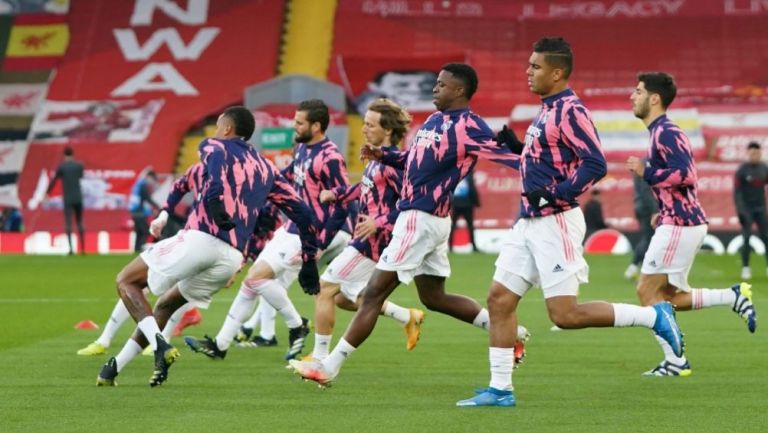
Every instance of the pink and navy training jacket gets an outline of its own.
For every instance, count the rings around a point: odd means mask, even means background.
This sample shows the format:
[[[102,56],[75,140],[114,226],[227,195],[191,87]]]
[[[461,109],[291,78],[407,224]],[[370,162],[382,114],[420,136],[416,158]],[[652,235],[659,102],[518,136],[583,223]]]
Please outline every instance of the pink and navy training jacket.
[[[544,216],[563,212],[579,206],[577,198],[605,176],[608,167],[600,143],[599,137],[589,112],[572,90],[569,88],[557,94],[542,98],[542,105],[538,114],[526,131],[524,148],[520,157],[520,170],[524,194],[537,190],[547,189],[556,199],[554,204],[537,211],[530,206],[525,195],[521,196],[520,217],[525,218]]]
[[[186,193],[191,193],[196,201],[198,200],[198,195],[202,188],[204,167],[202,163],[198,162],[189,167],[185,173],[174,182],[163,207],[170,215]]]
[[[378,262],[381,253],[391,240],[393,228],[399,212],[397,207],[403,180],[403,172],[393,167],[388,166],[376,161],[369,161],[365,168],[361,182],[351,187],[342,186],[335,189],[337,200],[342,206],[348,206],[350,201],[359,200],[360,205],[359,214],[369,216],[374,219],[378,230],[366,239],[353,239],[348,243],[366,257]]]
[[[252,234],[248,244],[246,259],[255,260],[263,249],[266,244],[273,236],[274,232],[281,223],[281,217],[278,208],[267,201],[260,211],[254,233]],[[172,186],[163,208],[170,213],[174,210],[185,194],[191,193],[197,202],[199,193],[202,189],[204,167],[202,162],[197,162],[188,168],[186,172],[174,182]]]
[[[650,185],[653,193],[659,204],[660,214],[658,224],[667,224],[679,226],[694,226],[708,223],[706,217],[697,195],[697,171],[695,167],[690,143],[688,138],[682,130],[668,119],[665,113],[656,119],[648,126],[651,136],[651,143],[648,152],[646,165],[643,176],[644,180]]]
[[[501,163],[517,169],[518,156],[511,153],[507,147],[498,145],[495,140],[495,135],[482,118],[466,108],[433,113],[420,128],[407,152],[394,149],[386,149],[381,159],[382,163],[404,170],[403,184],[397,208],[401,211],[418,210],[440,217],[447,217],[450,213],[452,194],[458,184],[476,164],[478,157]]]
[[[198,148],[204,168],[204,181],[200,200],[194,203],[185,228],[202,231],[225,241],[246,255],[249,242],[257,226],[260,212],[267,200],[282,210],[296,225],[302,240],[302,251],[305,259],[314,258],[317,250],[317,240],[314,233],[311,210],[306,206],[292,186],[280,173],[273,163],[264,157],[247,143],[239,139],[210,139],[204,139]],[[205,202],[217,199],[223,201],[226,212],[230,215],[235,228],[228,231],[220,230],[206,210]]]
[[[338,187],[349,186],[345,162],[336,145],[327,138],[311,146],[299,142],[294,150],[294,162],[282,171],[283,175],[292,183],[295,189],[312,212],[316,231],[321,249],[325,249],[329,245],[336,233],[346,223],[346,215],[342,218],[331,218],[336,210],[337,204],[322,204],[319,200],[319,195],[322,190],[331,190]],[[290,233],[298,233],[296,225],[289,221],[285,228]],[[349,232],[352,228],[346,227]]]

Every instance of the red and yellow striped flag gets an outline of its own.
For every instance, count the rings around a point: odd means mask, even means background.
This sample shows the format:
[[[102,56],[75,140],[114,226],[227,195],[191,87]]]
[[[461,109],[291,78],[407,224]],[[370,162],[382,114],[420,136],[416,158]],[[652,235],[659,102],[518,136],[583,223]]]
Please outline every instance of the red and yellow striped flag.
[[[68,46],[70,37],[68,25],[64,21],[65,17],[54,15],[30,15],[28,16],[17,16],[11,29],[6,50],[3,66],[3,70],[31,70],[52,69],[65,53]]]

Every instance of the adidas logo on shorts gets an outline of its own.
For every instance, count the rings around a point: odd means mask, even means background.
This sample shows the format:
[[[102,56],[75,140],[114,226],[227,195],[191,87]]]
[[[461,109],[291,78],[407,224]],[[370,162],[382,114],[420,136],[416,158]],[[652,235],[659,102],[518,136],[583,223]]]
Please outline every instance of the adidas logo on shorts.
[[[553,268],[552,272],[561,272],[565,270],[558,264]]]

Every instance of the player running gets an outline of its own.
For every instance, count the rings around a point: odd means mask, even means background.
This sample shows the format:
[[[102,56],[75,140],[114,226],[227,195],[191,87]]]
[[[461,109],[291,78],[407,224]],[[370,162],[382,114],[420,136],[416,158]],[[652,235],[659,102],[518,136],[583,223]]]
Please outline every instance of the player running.
[[[169,216],[187,193],[197,196],[202,188],[203,176],[203,164],[199,162],[189,167],[185,173],[174,182],[161,212],[150,225],[150,233],[158,239]],[[103,331],[98,338],[87,346],[77,351],[77,355],[86,356],[92,356],[105,354],[118,330],[130,316],[122,300],[119,299],[113,309]],[[162,332],[164,339],[168,341],[185,327],[195,323],[183,320],[189,312],[197,312],[193,305],[187,304],[178,309],[169,319]],[[197,315],[199,323],[200,316],[198,311]]]
[[[697,173],[689,140],[685,133],[667,117],[666,112],[676,95],[676,85],[672,76],[663,72],[638,73],[638,83],[630,98],[635,116],[642,120],[650,132],[651,140],[646,159],[630,157],[627,162],[627,168],[648,183],[658,202],[660,211],[654,224],[656,228],[644,258],[637,287],[637,294],[642,305],[650,305],[664,301],[670,301],[679,312],[715,306],[728,306],[746,322],[748,331],[754,334],[757,324],[757,316],[752,300],[751,286],[744,282],[725,289],[709,289],[691,288],[688,283],[688,275],[707,232],[706,216],[698,198],[697,187]],[[684,354],[676,353],[668,343],[657,335],[656,339],[661,346],[665,359],[654,368],[642,374],[648,376],[688,376],[692,374],[692,369]]]
[[[335,319],[335,304],[347,310],[356,311],[361,293],[369,279],[382,252],[391,239],[391,231],[399,212],[396,207],[402,184],[402,170],[387,166],[375,161],[369,161],[365,168],[361,182],[351,187],[341,186],[331,190],[323,190],[320,194],[321,202],[335,202],[346,208],[351,202],[360,200],[360,209],[353,239],[340,254],[329,265],[321,277],[321,290],[315,300],[315,345],[311,357],[319,361],[328,356]],[[367,142],[378,148],[396,148],[405,136],[411,118],[404,109],[388,99],[379,99],[370,104],[364,117],[363,132]],[[422,310],[402,307],[390,301],[385,301],[380,314],[395,319],[403,326],[407,337],[406,349],[411,351],[417,344],[424,315]]]
[[[639,326],[649,328],[668,342],[678,356],[683,353],[683,336],[675,320],[673,306],[665,301],[647,307],[599,301],[578,303],[579,285],[588,281],[588,265],[584,259],[582,245],[586,226],[577,198],[606,175],[607,166],[590,113],[567,83],[573,68],[573,55],[570,45],[562,38],[542,38],[534,44],[526,71],[530,90],[541,97],[541,109],[526,132],[525,144],[513,141],[507,144],[517,154],[523,189],[519,218],[503,241],[488,297],[491,324],[490,329],[489,361],[491,377],[489,386],[472,397],[456,403],[461,407],[494,406],[513,407],[517,404],[512,385],[514,330],[517,325],[517,309],[520,299],[534,286],[541,286],[550,319],[561,329],[578,329],[590,327],[618,327]]]
[[[471,298],[445,292],[445,280],[450,274],[448,248],[451,196],[458,183],[475,165],[479,157],[511,165],[517,159],[506,147],[500,146],[494,141],[494,134],[482,119],[469,109],[469,102],[477,89],[478,79],[473,68],[465,64],[447,64],[442,69],[433,90],[434,102],[438,111],[432,114],[418,131],[408,151],[378,148],[366,144],[361,155],[404,170],[404,179],[397,208],[400,212],[394,224],[391,241],[383,251],[374,271],[362,295],[362,302],[345,334],[327,358],[322,361],[291,361],[290,365],[303,377],[327,385],[337,376],[343,363],[367,338],[372,331],[385,301],[400,283],[415,281],[420,299],[425,306],[487,330],[489,319],[488,311]]]
[[[183,230],[176,235],[152,246],[126,266],[117,276],[117,289],[130,314],[138,324],[138,328],[117,358],[110,359],[97,378],[97,385],[114,385],[114,379],[128,360],[134,358],[148,343],[154,349],[155,365],[149,386],[157,386],[166,381],[169,369],[179,355],[178,350],[169,344],[160,333],[159,326],[163,326],[175,310],[188,302],[200,308],[207,308],[213,295],[229,282],[240,267],[258,219],[258,215],[266,200],[273,202],[297,222],[302,242],[302,264],[299,279],[305,291],[313,294],[320,290],[315,257],[317,247],[310,212],[275,166],[247,143],[254,130],[254,117],[245,107],[229,107],[218,119],[215,137],[204,140],[199,149],[205,173],[204,186]],[[145,286],[159,297],[153,313],[142,291]]]
[[[243,323],[249,318],[259,296],[268,301],[284,319],[289,329],[289,346],[285,356],[286,360],[293,359],[302,352],[309,331],[308,320],[302,317],[288,297],[287,289],[296,278],[302,264],[301,254],[304,247],[297,224],[290,222],[278,230],[248,272],[222,326],[214,339],[206,336],[202,339],[186,337],[185,342],[194,351],[215,359],[223,359]],[[331,249],[334,244],[345,245],[350,236],[339,230],[346,218],[331,218],[335,213],[336,205],[325,205],[319,202],[320,190],[348,185],[345,162],[337,147],[325,134],[330,121],[328,107],[320,100],[306,100],[297,105],[294,120],[295,137],[298,144],[295,150],[293,163],[282,172],[312,213],[312,226],[317,234],[321,249]]]

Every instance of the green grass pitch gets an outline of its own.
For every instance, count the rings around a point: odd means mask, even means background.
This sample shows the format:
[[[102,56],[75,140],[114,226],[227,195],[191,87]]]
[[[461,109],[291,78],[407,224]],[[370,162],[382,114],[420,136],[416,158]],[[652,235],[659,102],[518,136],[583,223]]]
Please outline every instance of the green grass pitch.
[[[188,350],[179,337],[172,341],[183,352],[163,386],[151,390],[147,383],[152,369],[150,357],[139,357],[120,374],[116,388],[96,388],[94,379],[107,357],[77,357],[74,352],[95,339],[99,331],[74,330],[74,323],[88,318],[103,326],[115,301],[114,277],[130,256],[49,257],[2,256],[0,264],[0,432],[301,432],[729,432],[758,432],[767,430],[768,376],[764,370],[768,356],[765,324],[753,335],[728,307],[677,314],[686,337],[693,374],[690,378],[643,378],[640,373],[654,366],[663,357],[650,331],[643,329],[604,329],[552,332],[540,291],[534,290],[521,302],[520,319],[533,333],[525,363],[514,375],[518,407],[510,410],[497,408],[459,409],[453,404],[488,383],[487,338],[485,332],[436,313],[428,311],[419,345],[413,352],[406,352],[404,333],[393,320],[381,317],[372,337],[348,360],[333,388],[323,391],[289,373],[282,358],[288,335],[282,322],[277,323],[279,347],[255,349],[231,348],[225,361],[212,361]],[[628,257],[590,256],[590,283],[582,286],[580,298],[636,303],[633,285],[621,278]],[[484,304],[495,255],[452,255],[453,275],[448,281],[448,290],[472,296]],[[722,288],[734,284],[740,268],[736,258],[699,255],[690,279],[694,287]],[[185,335],[216,334],[236,292],[234,288],[219,292],[200,326],[188,328]],[[755,256],[754,289],[758,314],[768,312],[768,281],[762,272],[762,259]],[[419,306],[414,286],[400,286],[392,298],[403,306]],[[302,315],[312,315],[311,299],[294,286],[290,292]],[[108,352],[115,355],[134,326],[123,327]],[[339,311],[334,343],[342,333],[352,315]]]

